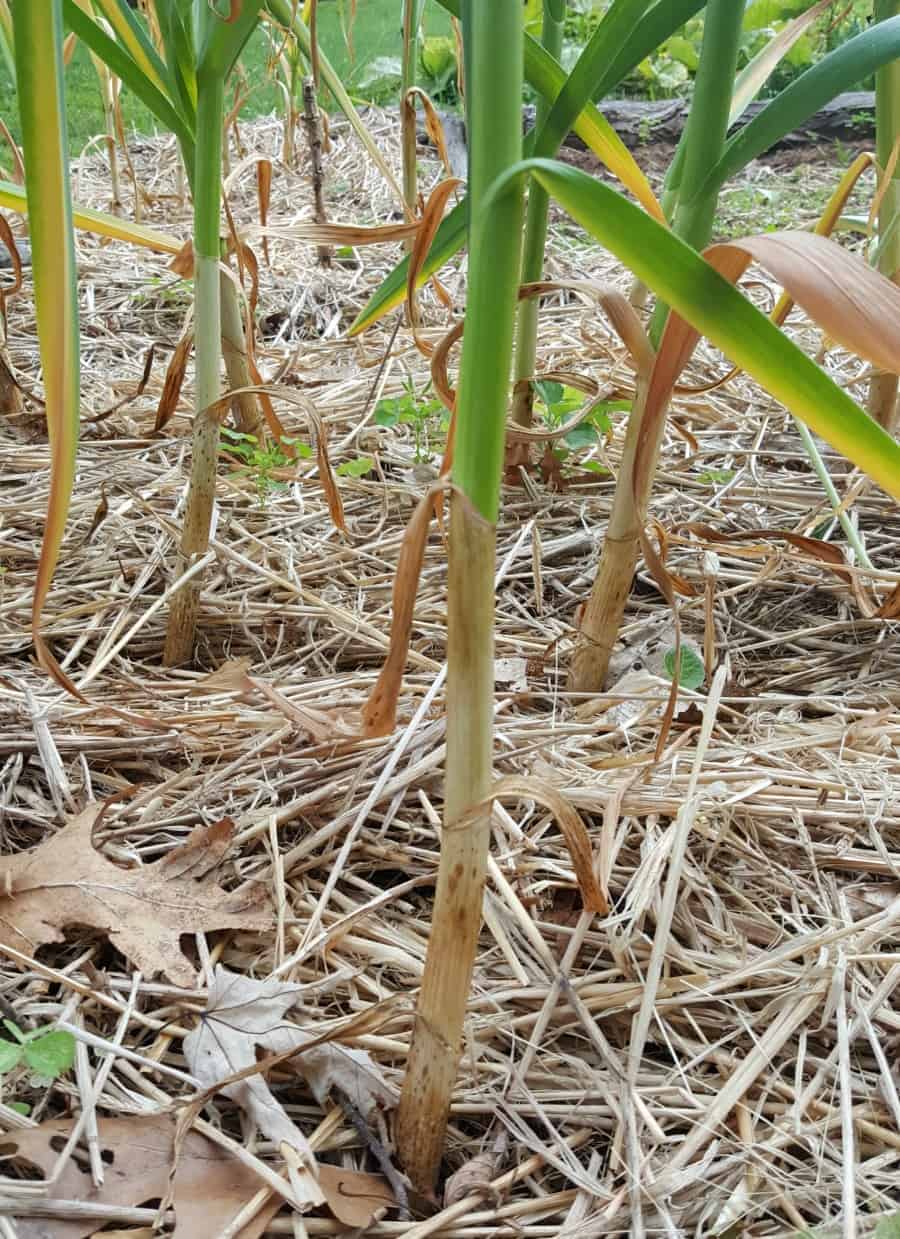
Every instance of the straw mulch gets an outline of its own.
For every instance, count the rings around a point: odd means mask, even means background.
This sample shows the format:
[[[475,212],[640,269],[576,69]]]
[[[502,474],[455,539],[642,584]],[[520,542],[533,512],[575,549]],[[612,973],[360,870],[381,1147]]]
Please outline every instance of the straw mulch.
[[[612,496],[611,476],[581,472],[559,493],[539,480],[505,492],[498,538],[496,775],[527,775],[560,792],[582,813],[614,911],[606,921],[582,914],[569,854],[554,818],[532,800],[497,805],[485,917],[445,1160],[452,1171],[506,1135],[507,1148],[464,1198],[426,1225],[387,1214],[359,1232],[377,1236],[783,1235],[816,1226],[862,1235],[900,1205],[900,1102],[896,1067],[900,1014],[900,655],[895,626],[864,615],[846,579],[775,537],[716,545],[681,528],[693,520],[722,532],[832,528],[791,419],[744,377],[713,393],[680,400],[676,417],[697,443],[667,439],[652,512],[669,536],[669,564],[698,590],[681,608],[685,633],[724,670],[692,697],[655,760],[665,682],[634,706],[605,696],[579,700],[565,690],[575,611],[588,592]],[[270,269],[261,264],[261,372],[309,400],[327,425],[333,464],[372,456],[372,474],[339,479],[349,533],[335,532],[312,456],[260,502],[255,479],[223,459],[195,667],[165,671],[160,656],[190,452],[191,376],[166,432],[151,434],[166,362],[182,330],[189,295],[158,256],[79,237],[84,429],[73,508],[44,628],[89,704],[62,695],[34,665],[27,622],[48,487],[48,453],[37,405],[0,430],[3,487],[0,502],[0,819],[6,856],[48,840],[89,803],[116,796],[93,835],[108,860],[126,868],[158,862],[200,826],[231,818],[236,831],[215,878],[227,891],[262,882],[274,911],[272,932],[193,932],[181,942],[199,977],[194,988],[139,974],[103,933],[72,926],[57,945],[2,955],[2,1006],[26,1029],[62,1019],[85,1046],[75,1071],[46,1086],[21,1069],[6,1078],[0,1112],[5,1130],[88,1109],[90,1119],[158,1113],[195,1096],[181,1051],[216,962],[246,976],[302,982],[306,995],[294,1018],[313,1034],[375,1007],[368,1029],[354,1039],[399,1086],[424,959],[439,846],[444,748],[445,550],[435,529],[425,558],[398,726],[387,740],[359,740],[352,728],[387,651],[391,590],[405,523],[437,466],[415,458],[411,426],[382,428],[372,419],[376,401],[429,374],[404,325],[389,348],[394,319],[354,342],[341,334],[398,253],[396,247],[361,249],[359,267],[317,267],[313,245],[272,238]],[[631,378],[619,344],[587,301],[559,294],[542,311],[541,368],[587,375],[627,397]],[[320,1106],[292,1067],[279,1066],[268,1083],[325,1162],[378,1170],[338,1103]],[[334,221],[386,223],[397,205],[341,124],[335,124],[326,191]],[[865,579],[883,595],[897,583],[898,510],[832,453],[827,458],[879,571]],[[177,198],[174,148],[145,138],[132,147],[148,221],[187,236],[190,211]],[[253,156],[278,157],[280,124],[265,120],[241,130],[252,157],[232,152],[231,207],[258,254]],[[628,282],[627,275],[559,218],[548,266],[554,278]],[[11,1177],[2,1183],[3,1236],[50,1234],[81,1212],[75,1200],[35,1230],[36,1184]],[[283,1169],[278,1152],[220,1094],[201,1112],[251,1163]],[[9,306],[10,355],[27,391],[40,390],[34,319],[28,291]],[[276,163],[271,223],[276,231],[312,214],[308,179]],[[623,638],[637,649],[667,608],[642,569]],[[262,1234],[351,1234],[333,1217],[279,1212]],[[90,1215],[97,1223],[151,1227],[157,1209],[138,1200]],[[105,168],[86,159],[74,179],[80,200],[106,206]],[[823,363],[864,400],[865,368],[834,350]],[[448,315],[429,291],[423,300],[426,339],[441,339]],[[622,414],[594,457],[615,473],[623,434]],[[135,391],[150,343],[158,349],[147,390],[104,419],[97,416]],[[390,117],[370,113],[371,130],[392,159],[399,146]],[[311,441],[302,407],[276,404],[290,433]],[[722,360],[701,352],[691,373],[698,382],[722,370]],[[442,280],[460,308],[465,270],[455,263]],[[792,325],[811,353],[820,340],[799,318]],[[27,1119],[7,1107],[15,1099],[34,1107]]]

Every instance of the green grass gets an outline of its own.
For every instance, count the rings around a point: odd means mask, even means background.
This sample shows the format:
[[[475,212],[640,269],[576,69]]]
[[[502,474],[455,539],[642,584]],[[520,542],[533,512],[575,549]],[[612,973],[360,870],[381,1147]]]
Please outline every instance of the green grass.
[[[350,13],[348,0],[325,0],[319,6],[319,35],[321,48],[341,76],[349,91],[363,101],[396,101],[396,83],[376,82],[361,90],[359,85],[372,61],[382,57],[400,57],[401,0],[360,0],[352,31],[353,55],[348,49],[341,26],[341,10]],[[92,138],[103,132],[103,117],[97,80],[87,51],[79,45],[66,73],[66,89],[70,152],[77,156]],[[264,115],[280,107],[280,97],[271,81],[268,67],[269,39],[259,30],[250,41],[241,61],[249,94],[242,116]],[[20,136],[15,91],[5,65],[0,64],[0,113],[18,143]],[[143,104],[126,91],[122,100],[126,129],[152,135],[158,126]],[[449,18],[433,0],[427,0],[424,24],[426,36],[450,34]]]

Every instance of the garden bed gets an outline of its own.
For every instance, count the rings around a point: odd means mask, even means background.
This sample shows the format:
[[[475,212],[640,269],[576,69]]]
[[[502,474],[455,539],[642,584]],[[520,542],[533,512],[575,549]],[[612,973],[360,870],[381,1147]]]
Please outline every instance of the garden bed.
[[[582,915],[568,850],[553,817],[527,797],[497,807],[485,917],[447,1148],[450,1171],[507,1137],[507,1146],[455,1206],[426,1226],[388,1214],[364,1228],[368,1236],[561,1236],[646,1233],[775,1236],[834,1224],[852,1203],[860,1234],[899,1206],[896,982],[900,981],[900,652],[895,625],[866,617],[846,579],[779,538],[777,530],[839,538],[789,416],[741,376],[710,393],[677,398],[651,511],[668,535],[669,566],[697,589],[680,612],[687,636],[728,672],[718,701],[699,689],[655,758],[665,684],[626,700],[565,691],[576,610],[590,587],[620,457],[624,416],[614,413],[610,437],[559,462],[553,490],[539,476],[504,492],[498,536],[496,774],[531,777],[562,793],[584,818],[613,911],[607,921]],[[28,610],[48,491],[49,455],[37,402],[0,431],[0,675],[0,826],[6,855],[41,845],[92,802],[112,798],[92,841],[122,867],[153,864],[204,825],[234,823],[216,879],[228,891],[253,890],[272,932],[193,932],[181,941],[197,984],[139,975],[105,935],[72,927],[56,945],[3,955],[2,994],[20,1025],[37,1027],[59,1016],[94,1039],[79,1073],[45,1085],[13,1076],[2,1098],[32,1106],[30,1120],[3,1109],[6,1129],[82,1109],[107,1117],[161,1113],[195,1089],[157,1067],[185,1071],[181,1044],[205,999],[213,967],[305,985],[300,1017],[308,1031],[375,1008],[355,1039],[394,1086],[402,1075],[427,938],[439,844],[444,746],[445,550],[436,528],[426,551],[398,726],[387,740],[360,740],[357,719],[387,651],[392,587],[405,523],[438,466],[441,423],[382,425],[380,401],[427,389],[429,371],[404,324],[391,320],[350,342],[342,334],[398,254],[394,248],[359,250],[359,263],[322,268],[289,228],[312,211],[303,174],[279,168],[270,218],[270,267],[261,261],[252,159],[233,151],[229,199],[237,225],[260,257],[260,368],[268,382],[308,401],[324,421],[346,513],[347,535],[335,532],[314,459],[250,469],[224,458],[193,668],[163,670],[160,656],[190,444],[191,377],[164,433],[152,432],[166,365],[182,329],[188,298],[161,258],[79,236],[84,425],[72,516],[44,627],[86,701],[61,695],[33,663]],[[723,197],[723,233],[811,223],[841,172],[831,148],[788,172],[757,165]],[[620,402],[633,390],[623,350],[589,303],[560,293],[541,312],[540,369],[592,377]],[[268,1083],[325,1162],[377,1170],[352,1121],[281,1066]],[[333,220],[384,223],[397,206],[340,124],[335,126],[326,193]],[[897,507],[833,453],[826,458],[865,538],[882,593],[897,584]],[[551,278],[628,284],[624,273],[571,225],[551,230]],[[150,221],[173,222],[176,152],[170,143],[143,138],[132,150]],[[668,881],[679,888],[634,1094],[623,1086]],[[669,610],[642,570],[622,637],[633,650],[669,639]],[[27,392],[39,387],[34,317],[27,289],[9,304],[10,356]],[[274,1148],[245,1139],[237,1108],[220,1096],[203,1111],[210,1124],[264,1163]],[[240,129],[249,154],[278,156],[280,124],[266,119]],[[79,199],[106,208],[105,169],[85,161],[74,178]],[[867,372],[836,349],[823,363],[860,401]],[[146,1227],[155,1191],[92,1218]],[[423,339],[438,343],[449,315],[429,291],[423,298]],[[310,419],[275,391],[276,409],[292,436],[310,442]],[[386,152],[400,149],[390,115],[372,110],[367,123]],[[40,1222],[16,1213],[18,1236],[91,1234]],[[235,1234],[293,1234],[289,1213],[277,1214]],[[458,313],[464,303],[464,268],[456,263],[441,277]],[[309,1236],[352,1233],[332,1215],[306,1218]],[[690,376],[698,385],[726,367],[701,349]],[[690,523],[724,534],[770,529],[752,542],[716,542]],[[819,335],[796,313],[789,330],[814,354]],[[115,1060],[99,1098],[89,1085],[106,1049]],[[153,934],[153,907],[135,908],[133,932]],[[135,396],[149,347],[157,349],[147,388]],[[757,281],[752,294],[768,305],[775,291]]]

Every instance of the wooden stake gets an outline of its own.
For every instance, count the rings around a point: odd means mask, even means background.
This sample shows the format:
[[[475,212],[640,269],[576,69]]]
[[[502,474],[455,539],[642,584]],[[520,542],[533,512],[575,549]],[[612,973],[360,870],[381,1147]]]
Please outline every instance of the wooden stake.
[[[321,121],[317,100],[315,84],[312,77],[305,77],[303,85],[304,121],[310,151],[314,200],[314,217],[317,224],[327,224],[327,216],[324,201],[324,174],[322,156],[323,147]],[[330,267],[332,259],[332,251],[330,246],[322,244],[316,248],[320,266]]]

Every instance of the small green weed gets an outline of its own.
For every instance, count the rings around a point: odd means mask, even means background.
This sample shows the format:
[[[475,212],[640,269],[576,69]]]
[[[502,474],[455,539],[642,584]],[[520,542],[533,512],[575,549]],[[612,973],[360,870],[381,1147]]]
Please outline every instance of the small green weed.
[[[0,1038],[0,1075],[8,1073],[22,1062],[32,1071],[36,1084],[47,1085],[69,1070],[75,1059],[75,1039],[69,1032],[57,1029],[41,1027],[29,1032],[23,1031],[14,1021],[4,1018],[2,1024],[13,1040]],[[22,1113],[28,1113],[29,1109],[26,1103],[14,1102],[11,1107]]]
[[[584,403],[585,395],[573,388],[552,380],[537,380],[534,385],[537,398],[538,411],[551,429],[557,429]],[[612,426],[612,413],[630,411],[631,402],[623,400],[599,402],[588,417],[565,436],[562,441],[568,451],[577,451],[593,447],[609,432]]]
[[[449,414],[444,405],[437,399],[428,397],[429,385],[420,395],[416,394],[412,381],[408,379],[403,396],[379,401],[374,413],[374,422],[381,427],[392,427],[402,423],[411,426],[414,440],[415,464],[431,461],[431,443],[441,434],[445,434],[449,425]]]
[[[664,655],[664,673],[671,680],[677,678],[680,687],[689,690],[695,690],[701,686],[705,678],[705,671],[703,663],[694,651],[689,648],[681,648],[677,671],[676,666],[675,652],[674,647]]]
[[[151,275],[144,278],[140,289],[131,294],[131,302],[138,306],[162,306],[185,309],[193,303],[192,285],[190,281],[179,279],[173,280]]]
[[[365,476],[373,470],[374,466],[374,460],[370,457],[361,457],[343,462],[337,467],[336,471],[337,475],[358,478]]]
[[[294,439],[285,439],[280,443],[273,440],[262,444],[256,436],[223,427],[221,432],[225,451],[243,461],[243,467],[236,471],[234,476],[252,476],[255,480],[259,505],[264,508],[273,492],[286,489],[287,484],[274,478],[274,471],[291,465],[294,459],[285,451],[285,447],[292,447],[297,457],[310,458],[313,450],[308,445]]]
[[[447,101],[454,101],[456,96],[456,81],[458,70],[456,40],[448,36],[435,36],[422,40],[420,62],[425,74],[430,80],[430,94]]]
[[[731,469],[710,469],[705,471],[698,476],[698,481],[706,485],[723,484],[732,480],[735,475],[735,471]]]

